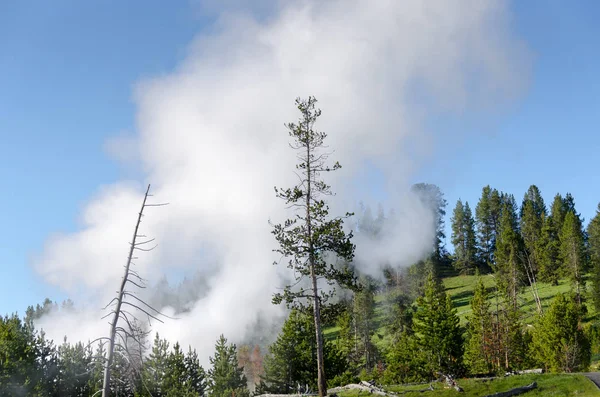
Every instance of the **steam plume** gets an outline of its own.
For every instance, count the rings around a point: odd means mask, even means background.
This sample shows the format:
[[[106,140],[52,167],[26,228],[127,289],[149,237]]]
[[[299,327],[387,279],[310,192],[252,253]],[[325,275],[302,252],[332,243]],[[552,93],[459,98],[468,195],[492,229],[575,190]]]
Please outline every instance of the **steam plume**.
[[[384,177],[389,206],[396,208],[398,220],[381,241],[358,246],[358,257],[371,264],[392,259],[398,264],[408,264],[429,246],[433,232],[426,218],[432,216],[407,193],[410,177],[420,163],[404,149],[407,143],[420,144],[427,155],[434,133],[420,129],[421,120],[440,111],[476,112],[484,105],[513,100],[524,87],[527,70],[527,51],[509,29],[509,14],[504,1],[481,1],[441,2],[365,0],[283,2],[262,22],[249,13],[234,13],[228,1],[228,12],[220,15],[210,33],[198,36],[190,46],[186,60],[169,74],[140,82],[135,89],[137,124],[135,137],[110,145],[132,150],[159,200],[172,205],[148,213],[143,224],[144,234],[155,237],[160,244],[156,250],[139,258],[137,271],[154,281],[175,269],[186,272],[206,272],[205,290],[180,320],[155,326],[162,336],[196,347],[205,364],[220,332],[233,341],[241,340],[260,312],[263,319],[278,320],[283,310],[269,303],[275,287],[281,285],[282,268],[272,266],[274,242],[267,220],[278,222],[290,216],[274,195],[273,186],[292,186],[295,160],[283,124],[298,119],[293,98],[315,94],[324,113],[316,127],[329,133],[328,143],[343,167],[328,180],[338,195],[331,199],[333,213],[354,209],[358,200],[371,198],[356,181],[368,178],[367,166],[377,169]],[[98,309],[114,296],[144,184],[124,181],[100,188],[84,210],[80,232],[50,237],[33,266],[47,281],[66,290],[74,300]],[[57,341],[66,333],[70,339],[92,339],[107,332],[106,322],[97,320],[101,313],[91,309],[77,320],[86,325],[79,334],[69,320],[44,319],[39,323]],[[426,93],[427,103],[416,106],[413,93]]]

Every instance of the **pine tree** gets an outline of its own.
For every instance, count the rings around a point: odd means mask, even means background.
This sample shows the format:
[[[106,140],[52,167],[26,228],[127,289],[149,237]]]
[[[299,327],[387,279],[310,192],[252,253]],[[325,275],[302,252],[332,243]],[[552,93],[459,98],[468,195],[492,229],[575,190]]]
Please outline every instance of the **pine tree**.
[[[34,386],[35,395],[51,397],[58,396],[57,384],[56,381],[58,374],[58,355],[56,347],[52,340],[47,339],[44,332],[42,331],[36,335],[35,354],[37,359],[36,374],[35,379],[31,379]],[[97,389],[89,389],[95,391]]]
[[[374,291],[375,287],[372,281],[366,280],[364,287],[353,295],[353,324],[356,338],[358,342],[356,346],[357,351],[354,353],[361,358],[359,365],[368,371],[372,370],[375,364],[376,354],[376,348],[371,339],[375,331],[374,317],[375,301]]]
[[[562,230],[560,236],[560,256],[566,273],[571,282],[572,287],[575,293],[577,302],[580,306],[582,302],[582,295],[585,288],[585,273],[587,269],[585,245],[585,239],[580,219],[573,211],[569,210],[565,217]]]
[[[590,222],[587,229],[588,238],[589,254],[591,269],[593,289],[592,291],[593,295],[594,304],[597,310],[600,310],[600,204],[598,204],[597,212]]]
[[[423,203],[425,207],[431,210],[433,214],[433,226],[436,232],[435,239],[433,246],[433,259],[436,266],[436,270],[439,272],[443,266],[444,260],[447,254],[444,242],[446,237],[444,231],[445,227],[444,220],[446,214],[446,210],[447,203],[441,190],[437,185],[424,183],[416,183],[411,189]]]
[[[551,306],[540,319],[535,329],[533,341],[534,351],[539,361],[548,370],[554,372],[566,372],[585,371],[589,365],[591,352],[589,343],[581,327],[581,308],[577,302],[566,298],[564,294],[559,294],[554,299]]]
[[[548,216],[544,217],[538,248],[539,272],[539,277],[540,281],[551,283],[553,285],[558,285],[560,261],[559,260],[559,236],[555,228],[555,223],[551,214]]]
[[[32,387],[30,381],[34,375],[32,372],[35,368],[35,345],[34,334],[28,330],[22,320],[15,314],[10,316],[0,317],[0,397],[9,397],[21,395],[29,395]]]
[[[192,350],[191,346],[190,346],[186,355],[184,361],[187,377],[187,382],[192,390],[199,396],[204,397],[206,392],[206,376],[205,372],[203,368],[200,364],[196,350]]]
[[[554,196],[551,208],[551,214],[553,221],[553,225],[558,233],[562,229],[563,221],[564,223],[564,218],[566,214],[565,201],[561,195],[558,193]]]
[[[247,388],[247,380],[244,374],[243,369],[239,367],[237,359],[237,349],[235,344],[227,344],[227,340],[222,334],[216,342],[214,357],[209,358],[212,367],[208,372],[208,386],[211,397],[222,397],[245,396],[249,395]]]
[[[103,382],[104,364],[106,355],[106,351],[105,346],[106,342],[101,341],[98,345],[93,355],[94,359],[90,365],[90,378],[88,381],[90,390],[92,390],[95,392],[102,389]]]
[[[473,217],[468,202],[463,206],[462,200],[458,200],[453,212],[453,216],[451,220],[452,228],[452,243],[455,249],[454,258],[455,267],[461,274],[471,274],[475,270],[477,262],[476,255],[477,255],[476,240]]]
[[[503,293],[507,298],[514,309],[518,308],[518,296],[520,289],[523,284],[523,246],[518,227],[518,221],[516,213],[516,205],[512,196],[505,196],[503,200],[502,213],[499,232],[497,239],[495,256],[496,262],[495,268],[496,272],[498,286]]]
[[[292,309],[276,340],[269,348],[269,353],[264,358],[264,373],[261,383],[258,388],[261,392],[278,394],[297,393],[298,384],[304,389],[307,384],[312,391],[317,387],[318,369],[316,363],[316,345],[314,337],[314,322],[311,314]],[[347,368],[347,363],[341,356],[342,352],[337,349],[333,344],[327,343],[324,347],[325,363],[332,378],[343,373]]]
[[[428,367],[425,355],[422,354],[416,336],[402,331],[398,336],[396,343],[393,343],[386,356],[386,369],[382,378],[386,384],[399,384],[411,382],[416,382],[427,381],[431,379],[431,374],[426,368]]]
[[[168,372],[169,360],[169,344],[166,339],[161,339],[158,333],[156,333],[152,349],[150,354],[144,365],[144,378],[148,391],[153,395],[162,395],[164,391],[163,388],[164,382]]]
[[[418,345],[424,355],[427,370],[430,376],[436,376],[437,371],[446,374],[461,375],[463,371],[462,359],[463,353],[463,346],[462,333],[459,326],[459,320],[450,298],[444,291],[441,282],[435,279],[430,272],[426,281],[424,295],[417,299],[417,309],[415,313],[413,326]]]
[[[499,228],[502,203],[501,194],[495,189],[491,189],[490,186],[485,186],[482,191],[482,195],[476,207],[475,214],[478,236],[479,257],[485,267],[492,268],[495,262],[494,256],[496,244],[496,240]]]
[[[59,395],[85,395],[89,393],[89,374],[88,369],[92,361],[91,353],[86,350],[81,342],[72,345],[67,342],[65,337],[63,344],[58,349],[58,365],[59,373],[57,378],[59,391]]]
[[[347,264],[353,260],[355,246],[351,241],[352,233],[347,235],[343,229],[344,217],[330,218],[328,205],[322,197],[331,194],[331,188],[319,177],[321,173],[337,170],[341,166],[336,162],[332,167],[325,164],[329,154],[321,152],[327,134],[314,130],[314,124],[321,114],[320,110],[315,108],[316,100],[313,96],[306,100],[297,99],[296,104],[301,113],[301,117],[298,122],[286,125],[293,140],[291,147],[297,151],[300,162],[296,167],[301,180],[295,187],[286,189],[275,189],[278,197],[283,199],[287,205],[300,210],[293,219],[289,219],[283,224],[275,224],[272,232],[280,245],[276,252],[289,259],[287,266],[295,271],[296,281],[284,288],[284,292],[275,294],[272,303],[279,304],[284,302],[290,307],[312,305],[317,350],[318,386],[319,396],[323,397],[327,392],[327,387],[324,357],[324,346],[321,319],[321,307],[334,292],[328,293],[318,285],[318,279],[323,279],[328,283],[354,288],[356,280],[352,270]],[[306,278],[310,283],[309,292],[297,286]],[[327,262],[332,256],[345,264],[337,267]],[[346,217],[352,215],[347,212]]]
[[[526,193],[521,207],[520,222],[521,233],[526,251],[527,256],[526,260],[528,265],[531,269],[532,279],[536,280],[539,270],[540,264],[542,261],[541,257],[542,252],[540,249],[540,241],[542,237],[542,231],[546,210],[545,205],[538,188],[533,184]]]
[[[191,382],[190,381],[188,372],[186,365],[185,356],[178,342],[173,347],[172,351],[168,354],[166,371],[163,379],[162,390],[162,394],[169,397],[172,396],[190,397],[199,395],[195,391]]]
[[[467,333],[465,351],[465,362],[469,370],[472,374],[491,373],[494,368],[493,362],[492,325],[492,320],[488,298],[488,294],[482,279],[479,278],[471,303],[472,314],[467,317]]]

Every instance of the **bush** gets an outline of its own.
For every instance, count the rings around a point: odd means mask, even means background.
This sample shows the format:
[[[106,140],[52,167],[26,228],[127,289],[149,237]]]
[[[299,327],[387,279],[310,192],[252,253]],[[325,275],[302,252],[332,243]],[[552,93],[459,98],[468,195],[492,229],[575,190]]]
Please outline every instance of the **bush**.
[[[358,377],[351,371],[348,370],[343,373],[337,375],[332,379],[328,383],[328,387],[334,387],[343,386],[354,383],[358,383],[360,381]]]

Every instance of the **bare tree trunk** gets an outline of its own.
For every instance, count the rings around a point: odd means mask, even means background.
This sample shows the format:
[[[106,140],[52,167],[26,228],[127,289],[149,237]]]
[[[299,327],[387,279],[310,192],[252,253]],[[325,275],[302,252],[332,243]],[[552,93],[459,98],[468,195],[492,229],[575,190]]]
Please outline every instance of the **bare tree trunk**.
[[[324,397],[327,393],[327,387],[324,366],[323,339],[320,317],[320,301],[318,296],[317,279],[313,271],[311,269],[311,274],[313,286],[313,302],[315,325],[316,332],[317,352],[318,387],[319,396]]]
[[[538,314],[542,314],[543,312],[542,306],[537,287],[537,282],[535,276],[534,270],[530,260],[529,255],[525,251],[526,259],[526,264],[525,268],[528,279],[530,284],[530,288],[533,296],[536,303]]]
[[[125,292],[126,285],[130,272],[130,267],[133,256],[134,249],[136,248],[136,240],[138,236],[138,230],[149,193],[150,185],[148,185],[138,217],[136,224],[125,270],[120,289],[118,295],[112,323],[111,324],[109,344],[105,366],[103,382],[102,397],[108,397],[110,394],[110,376],[111,366],[113,359],[114,350],[117,331],[117,325],[121,312],[121,308]]]
[[[306,205],[306,222],[309,245],[309,262],[313,294],[313,307],[316,337],[317,353],[318,389],[319,396],[323,397],[327,394],[327,390],[324,363],[323,338],[322,334],[320,314],[320,303],[319,299],[317,278],[315,272],[315,262],[311,213],[312,185],[312,169],[311,148],[308,135],[310,130],[309,123],[307,119],[306,134],[307,134],[306,157],[306,168],[307,182]]]

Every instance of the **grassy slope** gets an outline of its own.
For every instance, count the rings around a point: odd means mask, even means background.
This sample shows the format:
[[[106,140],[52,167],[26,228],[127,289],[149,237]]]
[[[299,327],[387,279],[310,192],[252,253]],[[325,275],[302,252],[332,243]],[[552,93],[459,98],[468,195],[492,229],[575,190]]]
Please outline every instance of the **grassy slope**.
[[[462,324],[465,324],[467,315],[471,312],[470,304],[477,281],[477,276],[457,276],[443,279],[446,288],[446,292],[450,295],[459,315]],[[538,283],[538,291],[543,308],[548,307],[555,296],[559,293],[568,293],[570,289],[569,281],[565,280],[560,280],[559,285],[555,286],[545,283]],[[520,295],[521,303],[521,307],[524,316],[523,320],[524,324],[531,324],[535,321],[536,315],[536,307],[534,298],[530,287],[525,287]],[[494,275],[482,275],[484,283],[490,292],[493,290],[494,282]],[[587,304],[589,312],[585,320],[586,322],[591,321],[596,318],[596,314],[593,305]],[[489,301],[494,306],[496,301],[491,297]],[[588,285],[588,291],[592,287]]]
[[[466,318],[471,312],[470,304],[477,281],[477,276],[454,276],[444,278],[443,280],[446,291],[452,299],[454,306],[457,310],[461,325],[466,325]],[[375,321],[378,327],[378,330],[373,338],[373,342],[380,348],[384,348],[388,345],[390,340],[389,336],[384,328],[379,326],[382,322],[385,316],[386,306],[386,298],[383,294],[375,297],[376,306],[375,311]],[[568,280],[560,280],[559,285],[555,286],[544,283],[538,283],[538,289],[543,308],[547,308],[556,294],[570,291],[570,286]],[[528,287],[523,289],[520,297],[521,301],[521,308],[523,312],[523,325],[534,324],[536,317],[536,305],[531,291]],[[329,327],[324,330],[324,335],[327,340],[333,340],[337,337],[339,330],[337,327]],[[590,301],[587,305],[589,312],[584,321],[589,322],[598,318],[598,313],[596,313],[593,306]],[[483,275],[482,280],[491,293],[494,285],[494,275]],[[492,292],[489,300],[493,308],[496,304]],[[593,357],[594,362],[600,357]],[[587,290],[589,291],[592,287],[588,285]]]
[[[577,396],[581,397],[594,396],[600,396],[600,392],[593,383],[581,375],[565,375],[567,374],[553,375],[544,374],[540,375],[525,375],[494,379],[490,381],[486,381],[471,379],[463,379],[458,382],[465,392],[459,393],[451,389],[446,389],[440,384],[436,384],[435,391],[432,395],[439,396],[461,396],[465,397],[476,396],[480,397],[498,392],[506,391],[513,388],[527,385],[535,381],[538,385],[537,389],[528,392],[523,395],[528,397],[539,396]],[[425,389],[427,385],[405,387],[403,386],[389,387],[389,391],[405,391],[419,389]],[[358,397],[360,392],[354,391],[340,393],[341,397]],[[418,396],[429,395],[428,393],[408,392],[402,396]],[[361,395],[365,396],[369,393],[362,392]]]

